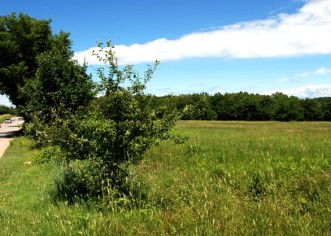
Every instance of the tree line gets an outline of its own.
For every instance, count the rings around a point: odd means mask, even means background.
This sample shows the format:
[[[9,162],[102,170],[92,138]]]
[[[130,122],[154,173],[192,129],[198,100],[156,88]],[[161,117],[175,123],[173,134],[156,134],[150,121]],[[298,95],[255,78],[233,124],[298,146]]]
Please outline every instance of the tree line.
[[[17,114],[17,110],[13,107],[5,106],[7,105],[0,105],[0,115],[7,114],[13,114],[11,115]]]
[[[181,113],[181,119],[186,120],[232,120],[255,121],[268,121],[272,120],[279,121],[331,121],[331,97],[312,98],[300,99],[294,96],[289,96],[282,93],[275,93],[271,95],[263,95],[244,92],[226,93],[225,94],[217,93],[213,95],[206,93],[200,93],[176,95],[170,95],[159,97],[154,96],[154,106],[159,108],[161,117],[166,108],[176,110]]]

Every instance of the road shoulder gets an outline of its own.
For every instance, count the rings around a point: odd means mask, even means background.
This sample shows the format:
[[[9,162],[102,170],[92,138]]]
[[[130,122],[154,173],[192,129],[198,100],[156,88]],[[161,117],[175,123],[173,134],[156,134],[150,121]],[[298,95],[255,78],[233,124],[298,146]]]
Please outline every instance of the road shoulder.
[[[11,118],[12,122],[8,124],[2,123],[1,122],[0,131],[0,158],[2,157],[6,150],[10,145],[10,142],[15,138],[13,138],[17,132],[21,129],[21,126],[24,122],[21,117],[13,117]]]

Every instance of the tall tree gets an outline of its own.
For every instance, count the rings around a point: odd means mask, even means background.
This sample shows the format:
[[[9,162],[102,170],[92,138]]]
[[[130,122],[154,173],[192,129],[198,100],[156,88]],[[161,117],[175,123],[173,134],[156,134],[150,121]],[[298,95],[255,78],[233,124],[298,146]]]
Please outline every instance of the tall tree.
[[[22,13],[17,16],[14,12],[13,14],[6,16],[0,16],[0,93],[7,95],[12,103],[17,106],[24,106],[26,103],[26,99],[21,92],[21,90],[28,81],[34,78],[38,67],[37,57],[46,51],[50,51],[59,40],[62,41],[63,51],[68,51],[71,42],[68,38],[68,34],[63,34],[59,37],[53,35],[50,25],[51,20],[38,20]]]
[[[275,102],[275,110],[274,117],[272,117],[276,120],[283,121],[296,121],[303,120],[304,116],[304,111],[300,103],[300,99],[296,97],[292,96],[288,97],[287,95],[280,93],[276,93],[272,95],[272,96]]]
[[[322,116],[321,103],[314,99],[309,99],[307,98],[301,101],[301,105],[304,111],[304,120],[308,121],[312,121],[321,120]]]
[[[198,94],[197,93],[193,94],[185,95],[180,95],[178,99],[182,101],[180,102],[185,105],[184,108],[181,104],[182,108],[179,106],[178,108],[182,110],[182,114],[181,119],[188,120],[215,120],[217,116],[216,112],[212,111],[212,106],[210,102],[210,96],[206,93],[202,93]]]

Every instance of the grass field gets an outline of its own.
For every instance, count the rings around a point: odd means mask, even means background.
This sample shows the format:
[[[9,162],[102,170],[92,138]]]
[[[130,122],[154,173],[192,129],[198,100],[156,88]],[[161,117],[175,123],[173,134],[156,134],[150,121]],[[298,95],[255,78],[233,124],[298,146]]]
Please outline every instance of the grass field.
[[[58,168],[52,163],[42,165],[34,163],[34,157],[38,151],[30,149],[30,141],[23,137],[16,138],[0,161],[0,235],[180,235],[331,235],[331,122],[313,122],[246,122],[180,121],[174,133],[190,137],[186,143],[176,144],[172,141],[167,141],[151,149],[146,155],[146,160],[132,170],[135,186],[141,190],[141,198],[137,199],[138,207],[133,207],[127,199],[117,199],[103,207],[97,206],[93,203],[82,203],[69,206],[62,202],[53,202],[50,194]]]

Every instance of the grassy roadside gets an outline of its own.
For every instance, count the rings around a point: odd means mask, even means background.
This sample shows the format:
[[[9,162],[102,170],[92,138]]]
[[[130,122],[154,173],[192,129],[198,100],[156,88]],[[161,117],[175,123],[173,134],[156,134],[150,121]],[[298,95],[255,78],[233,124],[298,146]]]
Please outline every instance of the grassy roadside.
[[[66,218],[78,218],[87,212],[83,205],[76,208],[73,206],[69,207],[64,203],[55,204],[52,200],[50,192],[52,191],[54,178],[55,178],[56,167],[51,164],[40,165],[33,162],[35,157],[39,152],[30,148],[31,144],[30,140],[24,137],[17,137],[12,141],[10,146],[0,161],[0,235],[71,235],[72,233],[77,236],[78,228],[72,231],[70,220],[66,220]]]
[[[14,235],[16,234],[23,235],[23,231],[28,232],[33,228],[28,227],[38,218],[38,214],[43,210],[44,206],[49,204],[48,197],[45,190],[48,188],[49,178],[46,167],[42,167],[42,168],[29,164],[36,152],[29,149],[29,140],[23,137],[17,137],[11,144],[4,155],[0,160],[0,203],[0,227],[2,230],[2,235]]]
[[[16,138],[0,161],[0,235],[167,235],[172,234],[195,235],[245,235],[249,234],[268,235],[329,235],[331,231],[331,123],[323,122],[316,123],[298,122],[283,123],[277,122],[214,122],[187,121],[179,122],[175,132],[190,137],[189,141],[183,144],[175,145],[169,141],[151,149],[147,154],[147,159],[131,171],[137,174],[135,180],[145,191],[149,204],[139,208],[130,208],[123,202],[119,202],[116,208],[100,209],[91,204],[77,204],[69,207],[66,203],[53,203],[49,193],[53,187],[53,180],[57,172],[52,164],[42,165],[33,163],[33,158],[38,152],[31,150],[29,140],[23,137]]]
[[[6,120],[4,119],[10,118],[13,116],[9,114],[2,114],[4,115],[0,115],[0,123],[2,123]]]

